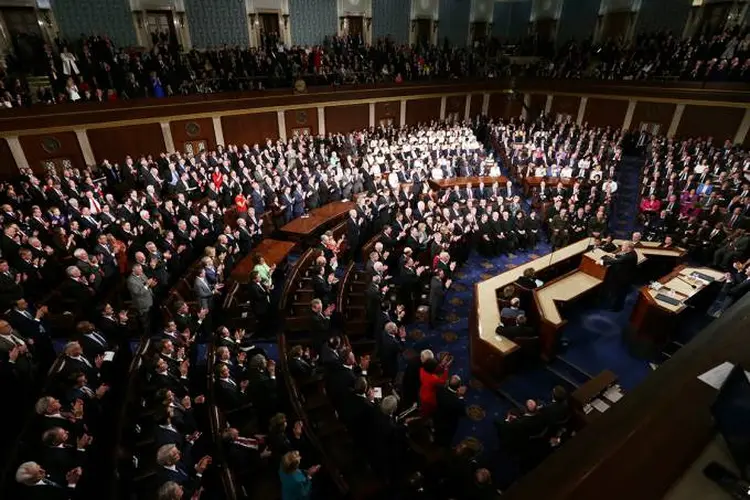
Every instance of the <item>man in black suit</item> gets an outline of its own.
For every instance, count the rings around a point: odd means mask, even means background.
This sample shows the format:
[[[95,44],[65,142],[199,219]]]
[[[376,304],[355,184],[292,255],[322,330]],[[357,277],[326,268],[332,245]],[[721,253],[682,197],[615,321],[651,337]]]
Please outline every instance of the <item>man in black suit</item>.
[[[399,363],[404,346],[404,341],[406,333],[403,327],[399,328],[395,322],[389,322],[385,325],[382,333],[381,348],[379,356],[381,363],[383,377],[387,379],[394,380],[398,374],[399,370]]]
[[[271,317],[271,309],[270,294],[266,288],[261,282],[261,277],[257,271],[251,272],[251,282],[249,286],[249,294],[254,314],[259,324],[260,330],[262,330],[270,325]]]
[[[633,241],[626,241],[622,244],[618,253],[614,257],[607,255],[602,258],[604,265],[608,267],[607,275],[605,281],[605,285],[611,299],[611,309],[614,311],[619,311],[623,309],[626,296],[630,289],[631,280],[636,273],[638,260]]]
[[[300,345],[294,345],[291,349],[288,355],[288,368],[292,377],[298,380],[304,380],[310,378],[315,372],[315,361],[310,357],[310,353],[309,349],[304,348]]]
[[[358,214],[356,210],[349,210],[349,217],[347,220],[347,225],[346,240],[348,243],[350,251],[352,256],[355,255],[361,242],[361,230],[362,220],[358,218]]]
[[[181,462],[182,456],[178,448],[173,444],[167,444],[160,447],[157,451],[157,457],[156,461],[157,465],[157,481],[160,487],[166,483],[173,482],[181,486],[184,490],[186,498],[190,498],[193,494],[200,486],[202,476],[208,466],[211,462],[211,456],[203,456],[194,467],[193,471],[188,470],[188,464]]]
[[[449,446],[457,430],[460,419],[467,414],[463,398],[466,391],[466,386],[461,386],[461,378],[457,375],[452,375],[446,387],[438,387],[436,393],[437,409],[433,417],[435,432],[435,443],[441,446]]]
[[[331,331],[331,315],[335,307],[335,304],[329,304],[324,310],[322,299],[316,298],[311,301],[311,329],[313,346],[316,350],[320,351],[321,346],[329,339]]]
[[[357,377],[354,382],[352,390],[343,396],[338,410],[342,422],[346,425],[354,440],[355,444],[365,447],[369,439],[378,409],[374,402],[373,392],[365,377]]]
[[[445,273],[442,268],[438,268],[432,278],[430,283],[429,302],[429,324],[431,328],[435,327],[439,319],[445,294],[451,283],[450,279],[445,280]]]
[[[74,468],[66,473],[63,484],[59,484],[51,479],[47,478],[47,472],[37,462],[23,462],[18,468],[15,475],[16,481],[25,486],[23,496],[30,500],[68,500],[74,497],[76,486],[82,474],[82,469],[78,468]]]
[[[568,402],[568,394],[564,387],[558,385],[553,388],[552,393],[552,402],[542,407],[540,412],[547,424],[549,434],[555,439],[559,441],[564,440],[572,429],[570,429],[570,421],[572,416],[572,412]]]

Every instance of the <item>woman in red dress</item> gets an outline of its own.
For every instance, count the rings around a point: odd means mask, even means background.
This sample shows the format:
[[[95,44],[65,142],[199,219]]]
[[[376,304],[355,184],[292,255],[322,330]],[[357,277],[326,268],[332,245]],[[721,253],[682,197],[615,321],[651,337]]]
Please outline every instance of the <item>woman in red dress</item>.
[[[242,216],[246,213],[248,208],[247,204],[247,200],[245,196],[241,193],[239,193],[234,200],[238,216]]]
[[[216,167],[215,167],[213,172],[211,176],[213,184],[214,184],[217,190],[217,192],[222,185],[223,183],[223,175],[220,170],[218,166]]]
[[[436,395],[437,388],[447,382],[448,376],[448,367],[452,359],[446,362],[429,359],[423,365],[420,369],[420,388],[419,392],[420,408],[420,412],[423,418],[430,418],[437,408]]]

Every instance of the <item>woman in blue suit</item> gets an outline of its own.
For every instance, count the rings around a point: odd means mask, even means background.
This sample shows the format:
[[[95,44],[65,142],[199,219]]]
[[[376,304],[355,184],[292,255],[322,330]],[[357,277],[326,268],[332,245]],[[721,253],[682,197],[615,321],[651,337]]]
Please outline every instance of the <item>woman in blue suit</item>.
[[[310,500],[312,492],[312,477],[321,469],[319,465],[312,466],[306,471],[300,470],[301,455],[297,450],[286,453],[282,458],[279,472],[282,489],[282,500]]]

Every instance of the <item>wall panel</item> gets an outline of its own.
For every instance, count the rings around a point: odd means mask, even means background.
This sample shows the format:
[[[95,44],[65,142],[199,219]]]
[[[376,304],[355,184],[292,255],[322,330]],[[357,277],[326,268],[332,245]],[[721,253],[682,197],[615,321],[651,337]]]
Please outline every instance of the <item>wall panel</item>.
[[[224,139],[227,144],[233,144],[240,147],[245,144],[252,146],[256,143],[260,145],[264,144],[267,138],[275,141],[279,136],[277,114],[273,112],[227,116],[221,118]]]
[[[175,148],[179,151],[184,151],[184,146],[186,142],[201,141],[205,141],[209,150],[215,149],[216,145],[213,123],[212,118],[202,118],[193,120],[180,120],[170,122],[170,128]]]
[[[529,111],[528,112],[529,120],[534,120],[538,118],[544,111],[546,106],[547,98],[547,94],[531,94],[530,99]]]
[[[192,45],[197,48],[207,48],[218,47],[226,44],[247,47],[249,43],[249,39],[247,27],[247,18],[244,2],[235,0],[185,0],[186,14],[190,20],[189,27]]]
[[[289,6],[292,43],[296,45],[311,45],[322,44],[324,37],[337,35],[337,0],[289,0]]]
[[[130,6],[128,0],[52,0],[52,10],[63,36],[70,41],[77,41],[82,33],[86,36],[95,35],[106,35],[111,38],[115,45],[125,47],[138,44]]]
[[[450,96],[446,97],[446,118],[452,114],[456,113],[461,122],[464,118],[466,102],[466,96]]]
[[[84,168],[85,164],[76,134],[71,131],[51,134],[19,136],[19,140],[30,167],[35,171],[43,171],[42,165],[44,161],[69,159],[75,168]]]
[[[11,178],[18,175],[18,168],[7,141],[4,137],[0,141],[0,178],[5,179]]]
[[[408,43],[409,39],[410,23],[410,2],[403,0],[374,0],[372,7],[373,20],[372,18],[373,41],[382,38],[389,38],[398,44]]]
[[[676,106],[674,103],[657,103],[638,101],[636,105],[631,122],[631,130],[639,130],[642,123],[651,123],[660,125],[660,133],[666,133],[670,125]]]
[[[722,144],[726,139],[733,140],[744,115],[744,110],[739,108],[687,105],[682,116],[676,133],[678,137],[688,136],[713,137],[715,144]]]
[[[629,102],[625,100],[593,98],[589,98],[586,107],[584,115],[583,122],[592,126],[621,128],[626,114]]]
[[[311,135],[318,135],[318,119],[317,108],[304,108],[306,109],[285,110],[285,121],[287,138],[291,138],[296,130],[300,132],[304,129],[307,129]]]
[[[407,101],[406,114],[406,125],[416,125],[420,123],[428,123],[434,120],[439,120],[440,116],[441,98],[430,98],[426,99],[420,99]]]
[[[325,108],[325,125],[327,133],[347,133],[356,130],[369,127],[369,104],[359,104],[361,105],[335,106]]]
[[[558,95],[554,95],[552,104],[550,114],[553,119],[556,118],[557,114],[567,114],[572,116],[574,121],[577,117],[578,111],[580,104],[580,97],[576,96]]]
[[[113,162],[122,163],[127,155],[132,156],[136,162],[138,157],[148,155],[155,156],[166,150],[161,128],[158,123],[147,124],[109,128],[91,129],[86,131],[97,163],[101,163],[105,158]]]
[[[488,109],[488,115],[492,118],[502,118],[506,119],[515,118],[519,118],[521,115],[523,107],[522,99],[520,96],[512,98],[509,98],[509,94],[503,93],[496,93],[491,94]]]
[[[467,42],[469,30],[469,19],[471,7],[471,2],[459,0],[440,0],[439,14],[440,22],[438,30],[438,37],[441,44],[446,38],[450,44],[460,46],[465,46]]]
[[[484,98],[484,94],[471,94],[470,113],[470,119],[474,120],[477,116],[481,114],[483,103]]]
[[[379,126],[382,120],[388,120],[392,121],[394,125],[399,126],[400,112],[401,101],[386,101],[384,102],[377,102],[375,105],[375,125]]]

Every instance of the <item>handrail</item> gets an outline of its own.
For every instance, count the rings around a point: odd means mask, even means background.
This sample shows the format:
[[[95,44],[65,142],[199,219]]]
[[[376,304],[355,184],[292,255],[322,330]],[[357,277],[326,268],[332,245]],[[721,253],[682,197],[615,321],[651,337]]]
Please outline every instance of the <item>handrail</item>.
[[[279,353],[279,360],[281,371],[293,410],[303,423],[303,431],[311,444],[317,451],[321,458],[321,462],[325,467],[340,493],[343,499],[349,491],[349,487],[338,468],[327,454],[318,437],[313,431],[307,414],[296,396],[298,392],[295,381],[289,372],[288,366],[286,336],[281,330],[277,337]]]
[[[287,309],[288,298],[292,291],[292,285],[297,283],[302,269],[303,265],[309,265],[310,260],[316,249],[310,248],[303,253],[303,254],[294,265],[290,274],[285,281],[280,300],[279,309],[284,313]]]

